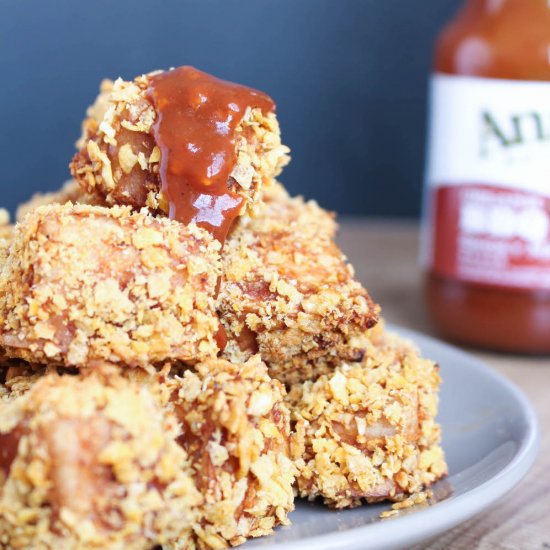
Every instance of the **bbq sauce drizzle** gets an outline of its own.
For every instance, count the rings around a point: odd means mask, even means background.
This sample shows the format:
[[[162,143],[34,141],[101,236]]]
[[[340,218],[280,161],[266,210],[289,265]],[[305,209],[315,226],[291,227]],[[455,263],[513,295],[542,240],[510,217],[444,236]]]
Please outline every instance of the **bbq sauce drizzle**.
[[[269,96],[253,89],[216,78],[189,66],[183,66],[154,76],[148,88],[148,96],[158,114],[153,129],[154,138],[161,152],[160,173],[161,189],[169,203],[169,217],[185,224],[193,222],[207,230],[223,244],[233,223],[242,210],[244,198],[230,189],[229,177],[236,163],[235,138],[236,130],[248,108],[259,108],[265,113],[275,111],[275,104]],[[224,350],[227,340],[221,322],[215,338],[220,350]]]
[[[186,224],[193,222],[207,230],[217,239],[223,243],[232,224],[242,210],[244,198],[231,190],[228,181],[236,162],[235,139],[236,130],[248,108],[259,108],[265,113],[274,111],[275,105],[269,96],[253,89],[216,78],[189,66],[184,66],[153,76],[148,89],[148,96],[154,105],[157,115],[153,130],[155,141],[161,152],[160,173],[161,188],[169,203],[169,217]]]

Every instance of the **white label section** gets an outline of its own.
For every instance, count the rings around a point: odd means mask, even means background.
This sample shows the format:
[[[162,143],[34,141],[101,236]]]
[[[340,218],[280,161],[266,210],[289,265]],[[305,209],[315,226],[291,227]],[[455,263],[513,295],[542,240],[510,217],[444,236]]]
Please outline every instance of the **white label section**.
[[[550,83],[490,79],[437,74],[432,77],[427,179],[429,186],[464,184],[486,184],[535,192],[550,197]]]

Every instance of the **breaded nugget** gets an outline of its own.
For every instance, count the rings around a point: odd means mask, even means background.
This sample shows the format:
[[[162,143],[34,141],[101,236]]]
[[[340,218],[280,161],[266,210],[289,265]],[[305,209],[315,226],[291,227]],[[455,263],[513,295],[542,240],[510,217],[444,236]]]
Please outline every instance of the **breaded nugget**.
[[[0,274],[0,345],[8,356],[40,363],[58,363],[68,366],[86,366],[91,360],[100,359],[131,366],[145,366],[169,359],[193,362],[218,354],[216,338],[219,327],[214,300],[217,279],[220,273],[219,256],[220,244],[205,231],[193,225],[187,227],[164,218],[157,219],[144,212],[132,213],[129,207],[108,208],[69,204],[43,207],[34,210],[18,225],[8,257]]]
[[[99,204],[99,198],[85,193],[76,180],[72,179],[64,183],[62,187],[56,191],[44,193],[36,193],[26,202],[19,205],[16,212],[16,220],[20,221],[31,211],[41,206],[56,204],[64,204],[68,202],[83,204]]]
[[[290,435],[289,412],[284,402],[285,391],[283,385],[268,376],[266,367],[257,355],[246,363],[234,365],[222,360],[210,360],[197,366],[195,372],[186,371],[183,378],[173,378],[165,383],[172,388],[171,398],[183,428],[179,441],[191,459],[197,486],[205,500],[199,526],[195,529],[198,547],[218,549],[243,543],[246,538],[269,534],[277,524],[288,524],[287,515],[294,507],[293,485],[295,469],[289,457],[289,443]]]
[[[435,419],[438,407],[438,389],[440,381],[437,366],[431,361],[421,358],[412,345],[386,333],[376,327],[363,344],[366,350],[365,359],[361,364],[342,364],[330,374],[321,376],[316,381],[293,385],[287,400],[291,408],[295,429],[292,439],[292,455],[299,472],[297,479],[298,494],[311,500],[321,496],[328,506],[336,508],[356,507],[363,501],[374,502],[385,500],[399,501],[429,486],[447,473],[444,455],[440,445],[440,428]]]
[[[91,376],[86,377],[50,374],[40,378],[24,393],[0,401],[0,542],[2,548],[87,549],[148,549],[161,544],[169,548],[192,548],[191,531],[202,500],[195,487],[187,455],[177,443],[178,425],[168,407],[161,408],[147,386],[118,377],[115,371],[107,377]]]
[[[365,289],[354,279],[353,270],[333,240],[336,229],[334,218],[312,201],[304,202],[302,198],[290,198],[280,184],[274,183],[263,197],[263,202],[256,216],[242,218],[225,245],[223,253],[223,273],[218,300],[218,308],[229,339],[224,355],[234,361],[258,352],[269,367],[271,376],[285,383],[293,383],[313,378],[327,372],[343,361],[361,361],[363,351],[351,344],[354,337],[376,323],[379,309],[371,300]]]
[[[124,204],[139,208],[146,206],[157,212],[168,213],[168,202],[161,190],[159,171],[162,152],[154,139],[153,128],[158,115],[148,94],[148,89],[156,72],[140,76],[133,81],[116,80],[112,86],[104,89],[96,106],[88,112],[88,118],[83,125],[84,134],[79,142],[81,148],[71,163],[72,174],[87,192],[98,194],[108,205]],[[274,113],[263,113],[259,108],[247,109],[237,130],[235,142],[236,163],[228,182],[228,189],[244,197],[247,202],[254,202],[262,183],[269,181],[289,162],[288,148],[281,144],[279,126]],[[105,110],[106,99],[110,106]]]
[[[0,389],[0,471],[15,482],[15,460],[28,445],[25,441],[17,446],[21,434],[13,427],[21,424],[13,406],[4,408],[3,403],[21,402],[21,395],[25,396],[29,416],[25,425],[40,426],[39,436],[57,441],[58,431],[65,436],[66,443],[57,454],[56,469],[61,473],[68,472],[68,481],[55,476],[51,492],[65,499],[77,469],[73,458],[78,454],[83,485],[75,489],[75,496],[86,501],[64,506],[92,506],[94,493],[90,481],[96,456],[125,457],[127,453],[118,438],[107,433],[104,447],[114,449],[112,454],[98,449],[91,442],[79,440],[72,420],[67,429],[65,423],[66,411],[79,403],[84,416],[92,424],[105,421],[106,414],[98,401],[96,407],[89,404],[90,397],[109,395],[106,411],[113,407],[119,423],[139,421],[140,415],[150,413],[147,400],[153,399],[172,427],[177,424],[179,430],[168,429],[164,435],[181,446],[188,459],[183,466],[186,475],[190,475],[200,499],[193,500],[192,512],[185,516],[194,518],[188,547],[183,542],[176,548],[224,548],[242,543],[248,538],[269,534],[277,524],[288,524],[287,514],[293,510],[295,468],[290,458],[290,413],[284,402],[285,393],[283,385],[268,376],[265,364],[256,356],[244,364],[234,365],[222,360],[211,359],[178,376],[179,367],[166,368],[157,373],[148,373],[140,369],[117,370],[101,364],[77,376],[55,374],[52,368],[15,365],[5,372],[6,379]],[[11,516],[30,509],[30,497],[21,504],[22,496],[10,507],[8,500],[0,501]],[[105,492],[114,510],[127,505],[118,493]],[[16,524],[12,521],[3,525],[0,520],[0,533],[14,540]],[[143,411],[134,411],[138,394],[146,399]],[[59,504],[41,499],[41,505],[50,507],[58,516]],[[143,436],[157,438],[158,433],[143,425]],[[141,502],[131,509],[138,518],[143,511]],[[76,423],[83,437],[88,437],[85,425]],[[38,448],[43,441],[36,438],[28,443]],[[47,421],[53,422],[52,434],[47,432]],[[155,532],[158,541],[162,541],[163,531]],[[141,472],[142,480],[151,473]],[[29,537],[37,535],[29,529]],[[120,464],[123,474],[126,465]]]

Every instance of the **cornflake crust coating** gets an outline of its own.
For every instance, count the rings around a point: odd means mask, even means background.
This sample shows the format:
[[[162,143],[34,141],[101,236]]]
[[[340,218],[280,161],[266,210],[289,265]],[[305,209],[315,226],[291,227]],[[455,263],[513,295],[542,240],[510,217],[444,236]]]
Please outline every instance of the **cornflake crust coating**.
[[[307,382],[293,386],[288,397],[295,426],[292,442],[292,455],[299,472],[297,479],[298,494],[311,500],[321,496],[328,506],[335,508],[356,507],[364,501],[375,502],[384,500],[401,501],[431,485],[448,472],[440,442],[440,428],[435,419],[438,407],[438,389],[440,381],[437,366],[431,361],[421,358],[414,347],[395,336],[388,335],[376,327],[365,343],[366,355],[362,364],[343,364],[328,375],[323,375],[314,382]]]
[[[39,548],[50,549],[150,549],[156,545],[163,545],[167,548],[193,548],[191,529],[202,501],[195,487],[187,455],[175,441],[179,432],[175,417],[166,407],[162,408],[147,386],[121,378],[114,371],[106,378],[48,374],[38,379],[27,391],[0,401],[0,547],[15,549]]]
[[[12,238],[14,226],[11,222],[9,213],[5,208],[0,208],[0,265],[4,261],[5,255],[4,251],[7,247]]]
[[[296,471],[289,457],[290,421],[289,412],[284,402],[285,391],[283,385],[269,377],[266,367],[257,355],[244,364],[234,365],[222,360],[210,360],[195,367],[196,372],[187,371],[182,378],[173,378],[165,383],[172,388],[172,400],[183,429],[179,441],[191,459],[197,487],[205,500],[199,525],[195,529],[198,548],[218,549],[240,544],[248,538],[269,534],[277,524],[288,524],[287,514],[294,509],[293,483]]]
[[[192,225],[187,226],[165,219],[155,219],[146,212],[132,213],[129,207],[104,208],[95,206],[69,205],[36,208],[16,228],[14,239],[0,274],[0,345],[9,357],[21,358],[32,363],[56,363],[68,366],[85,366],[91,361],[100,359],[131,366],[147,366],[167,359],[194,362],[217,355],[218,350],[215,338],[219,327],[214,298],[217,280],[220,273],[219,256],[220,245],[207,232]]]
[[[330,371],[342,361],[361,361],[364,350],[351,344],[352,340],[377,322],[379,307],[373,303],[366,291],[354,278],[353,270],[333,240],[336,230],[336,224],[332,215],[320,208],[314,201],[304,202],[301,197],[290,198],[282,186],[275,182],[264,194],[256,216],[241,218],[225,245],[222,257],[223,273],[218,300],[218,309],[229,339],[224,355],[233,361],[241,360],[258,351],[268,365],[271,376],[287,384],[314,378]]]
[[[81,135],[75,145],[77,150],[79,150],[86,146],[86,140],[89,135],[95,134],[98,132],[99,126],[108,110],[111,105],[110,98],[114,83],[111,79],[104,79],[100,84],[100,89],[99,93],[96,97],[93,104],[88,107],[86,111],[86,117],[82,122],[82,130]]]
[[[152,78],[157,72],[140,76],[133,81],[118,79],[112,84],[105,82],[96,103],[89,109],[87,118],[83,124],[83,135],[78,144],[80,149],[71,162],[71,172],[86,192],[96,194],[109,205],[118,204],[130,205],[138,209],[146,206],[155,212],[168,213],[168,206],[166,198],[161,191],[159,175],[161,153],[153,138],[153,126],[158,116],[147,93]],[[236,163],[228,182],[228,189],[244,197],[247,203],[254,203],[261,186],[279,173],[289,161],[288,148],[281,144],[279,125],[274,113],[264,113],[259,109],[248,109],[238,127],[235,141]]]
[[[68,202],[83,204],[99,204],[97,197],[92,196],[85,193],[76,180],[72,179],[64,183],[62,187],[56,191],[44,193],[36,193],[26,202],[19,205],[16,212],[16,221],[20,222],[30,212],[39,207],[54,204],[64,204]]]

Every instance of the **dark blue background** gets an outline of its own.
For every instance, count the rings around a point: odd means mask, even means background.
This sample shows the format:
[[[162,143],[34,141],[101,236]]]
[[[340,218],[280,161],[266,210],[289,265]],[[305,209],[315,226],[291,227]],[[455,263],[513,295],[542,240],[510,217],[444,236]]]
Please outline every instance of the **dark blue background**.
[[[427,78],[435,33],[456,9],[459,0],[124,0],[120,1],[30,0],[0,0],[0,107],[2,130],[0,136],[1,179],[4,205],[12,208],[36,190],[55,189],[68,175],[68,165],[86,106],[93,100],[102,77],[132,76],[155,69],[190,63],[215,75],[266,90],[277,102],[284,140],[292,149],[293,160],[281,178],[293,192],[317,198],[322,205],[347,214],[413,216],[419,212],[423,168]]]

